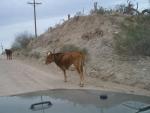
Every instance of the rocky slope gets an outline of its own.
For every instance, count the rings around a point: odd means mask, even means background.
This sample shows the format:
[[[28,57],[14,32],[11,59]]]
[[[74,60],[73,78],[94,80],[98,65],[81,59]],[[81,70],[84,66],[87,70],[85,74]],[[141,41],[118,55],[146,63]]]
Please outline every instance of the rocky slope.
[[[113,40],[114,34],[115,34],[119,32],[119,24],[124,20],[125,16],[119,15],[92,15],[88,16],[77,16],[70,19],[66,21],[60,25],[58,25],[53,28],[49,28],[45,33],[41,35],[38,39],[32,40],[28,47],[32,50],[28,52],[31,54],[37,53],[40,56],[39,61],[43,61],[46,55],[46,52],[55,50],[57,52],[58,52],[66,45],[73,45],[79,48],[87,50],[88,54],[87,53],[86,70],[87,76],[94,77],[98,78],[99,80],[108,81],[114,82],[120,84],[124,84],[142,88],[149,90],[150,88],[150,75],[149,77],[150,69],[150,58],[132,57],[125,57],[117,55],[114,50],[114,38]]]

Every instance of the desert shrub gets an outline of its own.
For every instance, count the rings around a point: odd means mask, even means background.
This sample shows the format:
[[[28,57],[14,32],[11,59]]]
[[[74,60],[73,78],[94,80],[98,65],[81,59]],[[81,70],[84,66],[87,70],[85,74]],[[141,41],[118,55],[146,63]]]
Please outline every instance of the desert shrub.
[[[21,56],[22,55],[26,57],[30,56],[28,55],[30,54],[26,51],[22,51],[24,52],[21,52]]]
[[[88,40],[94,39],[94,37],[103,37],[104,33],[102,32],[104,31],[98,28],[97,28],[93,31],[87,32],[83,34],[82,34],[81,38],[84,40],[90,41]]]
[[[88,33],[84,33],[81,37],[83,40],[87,40],[88,41],[93,38],[92,34],[93,36],[92,32],[86,32]]]
[[[81,11],[77,11],[79,12],[76,12],[75,17],[78,16],[83,16],[84,15]]]
[[[34,37],[30,34],[26,32],[25,32],[18,34],[15,39],[14,43],[13,43],[11,48],[14,50],[17,50],[26,49],[29,43],[33,38]]]
[[[116,12],[123,13],[125,12],[126,6],[125,4],[119,4],[121,5],[116,5],[115,10]]]
[[[138,2],[136,7],[136,9],[134,3],[130,1],[132,0],[127,0],[127,4],[123,4],[117,5],[115,11],[116,9],[116,13],[117,12],[130,15],[138,15],[139,14],[138,7]]]
[[[150,9],[144,9],[143,11],[142,9],[142,13],[141,11],[142,15],[150,15]]]
[[[88,49],[86,48],[81,48],[76,46],[72,44],[67,44],[69,45],[64,45],[60,50],[60,52],[66,52],[77,51],[82,52],[85,56],[85,60],[86,62],[90,61],[90,56],[88,52]]]
[[[107,10],[102,7],[99,7],[97,11],[97,14],[105,14],[106,11]]]
[[[98,2],[94,2],[93,6],[95,7],[89,12],[92,14],[105,14],[105,9],[103,7],[99,7],[98,9]]]
[[[15,51],[20,49],[21,48],[19,43],[15,41],[15,43],[14,41],[11,47],[12,50]]]
[[[89,12],[92,14],[102,14],[102,15],[106,13],[108,11],[102,7],[99,7],[99,8],[95,10],[96,9],[93,9]]]
[[[120,33],[115,35],[115,48],[118,53],[123,53],[131,55],[143,55],[150,56],[150,16],[139,16],[135,18],[134,21],[127,21],[130,19],[126,19],[121,25],[121,31]]]
[[[60,52],[66,52],[77,51],[82,52],[87,55],[88,54],[88,50],[85,48],[81,48],[76,46],[72,44],[66,44],[68,45],[64,45],[60,50]]]
[[[64,45],[60,50],[60,52],[63,52],[70,51],[68,52],[73,51],[80,51],[80,48],[76,46],[75,46],[72,44],[67,44],[69,45]]]
[[[94,6],[92,10],[91,8],[90,14],[102,14],[100,15],[107,14],[111,14],[113,11],[113,9],[107,9],[103,7],[98,5],[98,2],[94,2],[93,6]]]
[[[34,58],[39,59],[41,57],[40,53],[35,51],[36,52],[31,53],[31,55],[30,56]]]

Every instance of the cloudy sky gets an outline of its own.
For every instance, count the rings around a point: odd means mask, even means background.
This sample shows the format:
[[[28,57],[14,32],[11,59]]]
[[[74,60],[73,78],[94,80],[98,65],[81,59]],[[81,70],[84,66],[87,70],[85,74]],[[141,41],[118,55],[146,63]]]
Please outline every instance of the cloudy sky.
[[[27,4],[27,2],[31,2],[34,0],[1,0],[0,3],[0,44],[1,42],[4,46],[4,48],[8,48],[11,47],[12,42],[13,42],[16,35],[22,32],[27,31],[30,33],[34,34],[33,14],[33,8],[31,5]],[[53,26],[57,23],[61,22],[61,21],[67,17],[67,13],[68,14],[74,15],[76,12],[83,11],[83,8],[85,13],[89,12],[89,10],[93,7],[93,3],[96,1],[99,3],[97,4],[107,8],[113,7],[117,4],[126,3],[126,0],[35,0],[38,2],[42,2],[42,4],[37,6],[37,17],[38,35],[42,33],[48,29],[48,27]],[[141,9],[146,8],[149,6],[148,1],[150,0],[131,0],[135,3],[138,2],[139,4],[139,8]],[[1,52],[1,48],[0,50]]]

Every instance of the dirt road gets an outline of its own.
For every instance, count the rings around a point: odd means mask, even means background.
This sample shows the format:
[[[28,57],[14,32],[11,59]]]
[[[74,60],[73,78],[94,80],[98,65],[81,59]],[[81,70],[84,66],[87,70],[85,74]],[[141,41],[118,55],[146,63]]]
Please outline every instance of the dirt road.
[[[64,83],[62,74],[56,76],[55,74],[50,71],[46,72],[43,70],[41,70],[32,66],[22,62],[14,59],[12,60],[6,60],[2,55],[0,58],[0,96],[5,95],[10,95],[27,92],[35,91],[39,90],[43,90],[61,88],[80,88],[77,82],[73,84],[70,82]],[[77,81],[76,79],[75,81]]]
[[[39,90],[43,90],[57,88],[67,88],[67,86],[71,85],[68,83],[64,83],[63,81],[63,77],[59,76],[55,76],[51,74],[53,73],[47,73],[31,66],[26,64],[24,64],[16,60],[7,60],[3,58],[1,58],[0,61],[0,95],[8,95],[21,93],[33,91]],[[73,85],[70,86],[73,87]]]
[[[56,68],[56,66],[52,64],[51,67],[43,65],[41,66],[36,66],[36,64],[31,63],[31,65],[23,61],[15,60],[16,59],[10,60],[6,60],[4,57],[0,56],[0,96],[7,95],[12,95],[29,92],[40,90],[55,89],[80,89],[78,84],[79,82],[79,76],[73,76],[78,74],[75,72],[68,72],[68,79],[69,79],[67,83],[64,83],[63,79],[63,75],[59,68]],[[86,80],[85,87],[81,89],[93,89],[104,90],[115,91],[119,92],[137,94],[142,95],[146,95],[150,96],[150,92],[143,89],[140,89],[128,86],[120,85],[112,83],[104,82],[105,81],[100,81],[94,78],[86,77]],[[54,69],[52,68],[53,66],[54,68]]]

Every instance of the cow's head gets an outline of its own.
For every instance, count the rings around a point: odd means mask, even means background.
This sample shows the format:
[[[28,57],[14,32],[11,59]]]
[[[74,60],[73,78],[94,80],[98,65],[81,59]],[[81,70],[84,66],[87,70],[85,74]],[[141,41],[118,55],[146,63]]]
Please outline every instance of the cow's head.
[[[46,59],[45,64],[49,64],[54,61],[54,54],[52,52],[48,52],[47,55]]]

